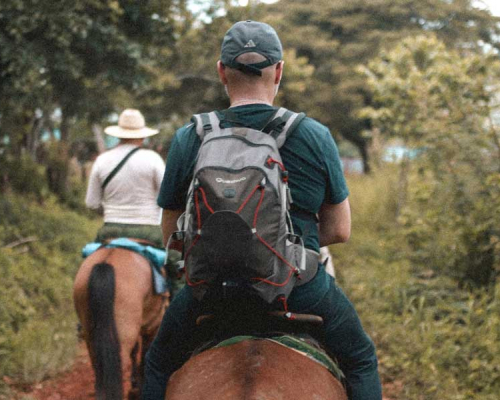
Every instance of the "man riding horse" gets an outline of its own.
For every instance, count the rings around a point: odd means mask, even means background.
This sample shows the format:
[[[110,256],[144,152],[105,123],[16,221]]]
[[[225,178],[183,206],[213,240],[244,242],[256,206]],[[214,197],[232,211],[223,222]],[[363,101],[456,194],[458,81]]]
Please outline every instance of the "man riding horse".
[[[209,209],[204,214],[215,214],[210,205],[213,198],[207,198],[199,180],[192,181],[200,148],[206,145],[202,135],[226,129],[245,127],[252,129],[252,135],[270,125],[270,134],[278,137],[281,131],[290,128],[285,117],[295,114],[285,111],[278,123],[273,123],[279,109],[272,106],[283,74],[282,46],[274,29],[267,24],[251,21],[241,21],[232,26],[225,35],[216,69],[230,99],[230,109],[210,114],[180,128],[173,139],[157,204],[163,208],[162,228],[165,242],[178,228],[177,221],[181,214],[195,211],[193,219],[199,221],[204,207]],[[279,151],[283,163],[272,159],[260,169],[267,171],[279,166],[282,170],[282,178],[288,185],[293,201],[290,212],[294,235],[286,236],[304,244],[307,249],[319,253],[320,247],[347,241],[350,235],[350,210],[347,187],[343,174],[337,148],[328,129],[312,118],[303,118],[290,131]],[[357,400],[381,400],[381,391],[374,345],[363,329],[355,309],[331,276],[326,273],[324,267],[318,262],[307,271],[296,267],[257,234],[261,228],[256,225],[257,215],[256,211],[252,230],[227,231],[228,236],[252,235],[267,247],[269,259],[280,258],[300,280],[283,298],[290,312],[313,314],[323,318],[322,343],[329,354],[336,357],[345,376],[349,398]],[[180,291],[165,313],[160,329],[146,357],[146,380],[143,389],[143,400],[164,400],[168,378],[184,364],[193,350],[193,338],[199,330],[197,320],[207,308],[208,297],[199,300],[196,284],[192,282]],[[229,202],[237,193],[229,184],[247,182],[246,176],[235,179],[216,177],[214,181],[227,185],[220,194]],[[270,184],[264,179],[253,190],[263,195],[255,206],[259,209]],[[189,249],[185,249],[185,263],[189,252],[199,246],[196,242],[204,233],[201,224]],[[211,232],[221,233],[215,224]],[[235,214],[246,207],[246,201]],[[207,251],[211,250],[210,246],[203,247]],[[228,252],[234,251],[228,246]]]
[[[104,132],[109,135],[120,139],[119,145],[102,154],[95,160],[90,174],[86,198],[86,206],[92,209],[103,209],[104,217],[104,224],[98,232],[96,241],[100,242],[106,239],[123,237],[140,239],[148,241],[158,247],[162,248],[162,235],[160,225],[161,211],[156,202],[156,198],[162,179],[165,165],[160,155],[152,150],[141,148],[145,139],[157,134],[158,130],[146,127],[143,115],[137,109],[126,109],[121,114],[117,125],[107,127]]]
[[[159,132],[145,126],[144,118],[138,110],[128,109],[121,113],[117,126],[106,127],[105,133],[121,139],[118,146],[100,155],[94,163],[89,182],[86,200],[87,207],[104,210],[104,224],[98,231],[96,242],[87,244],[83,251],[85,259],[75,276],[73,297],[80,324],[81,333],[87,345],[95,375],[96,399],[121,400],[127,387],[127,399],[139,398],[142,383],[144,355],[157,330],[168,302],[168,295],[165,274],[162,269],[165,252],[157,247],[162,247],[162,236],[160,224],[161,211],[156,202],[156,195],[161,183],[164,166],[162,158],[155,152],[141,147],[145,139]],[[125,381],[130,381],[130,385],[123,385]]]

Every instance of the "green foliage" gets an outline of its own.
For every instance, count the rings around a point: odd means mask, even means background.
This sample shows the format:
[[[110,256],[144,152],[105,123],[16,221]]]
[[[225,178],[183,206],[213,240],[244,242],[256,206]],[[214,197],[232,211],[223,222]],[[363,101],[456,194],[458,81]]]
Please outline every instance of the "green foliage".
[[[68,163],[67,158],[60,155],[65,152],[66,147],[62,142],[50,141],[39,148],[38,155],[41,164],[36,162],[26,154],[16,157],[8,153],[0,157],[0,193],[7,193],[11,191],[19,194],[23,194],[26,198],[33,199],[41,203],[50,199],[56,193],[61,201],[72,209],[77,210],[83,213],[88,213],[84,206],[83,200],[86,188],[86,182],[82,174],[81,167],[75,157]]]
[[[156,67],[165,62],[169,47],[174,42],[175,26],[174,15],[177,10],[171,0],[161,0],[144,2],[79,0],[55,3],[46,0],[36,1],[7,0],[2,2],[0,9],[0,20],[5,28],[0,35],[0,42],[2,50],[2,83],[0,93],[18,94],[29,100],[42,100],[31,105],[43,110],[47,109],[47,100],[56,106],[60,106],[68,117],[90,112],[94,118],[113,109],[113,95],[118,88],[129,90],[142,86]],[[181,8],[185,2],[177,2]],[[46,95],[39,98],[41,92]]]
[[[393,197],[397,191],[398,183],[390,169],[377,171],[371,176],[349,177],[350,197],[353,209],[353,235],[348,245],[332,246],[337,273],[340,277],[340,283],[353,302],[359,313],[364,326],[376,343],[382,377],[386,391],[385,395],[391,398],[410,400],[444,400],[448,399],[487,400],[497,399],[500,388],[500,286],[479,290],[467,291],[458,287],[454,280],[434,274],[430,271],[415,271],[412,267],[411,253],[401,237],[402,228],[397,223]]]
[[[222,37],[232,23],[249,18],[268,22],[277,28],[284,43],[286,67],[278,101],[284,106],[305,112],[330,127],[333,133],[354,143],[364,161],[368,160],[370,138],[362,134],[371,122],[357,113],[360,108],[372,102],[372,95],[363,75],[355,72],[356,66],[373,58],[381,48],[391,46],[403,37],[412,36],[419,32],[435,31],[449,48],[458,47],[479,51],[478,43],[487,43],[495,47],[499,29],[494,18],[488,12],[473,8],[472,0],[451,1],[379,0],[326,0],[311,2],[299,0],[282,0],[272,5],[253,0],[245,7],[235,6],[236,1],[222,0],[207,2],[180,0],[161,0],[134,2],[127,0],[86,0],[54,2],[49,0],[5,0],[0,3],[0,117],[0,139],[8,138],[5,151],[19,157],[24,151],[34,159],[42,137],[60,134],[63,142],[92,137],[91,128],[105,123],[126,106],[142,109],[149,124],[164,124],[194,113],[227,106],[227,98],[214,70]],[[188,3],[197,4],[203,11],[200,20],[188,10]],[[68,185],[63,173],[53,187],[58,190]],[[58,196],[63,199],[74,196],[64,190]],[[67,165],[69,158],[61,152],[61,161]]]
[[[18,193],[22,193],[26,195],[31,195],[39,201],[41,201],[47,197],[49,193],[45,175],[45,170],[42,166],[38,165],[28,156],[24,155],[19,158],[8,155],[4,157],[0,157],[0,192],[6,191],[12,189]]]
[[[47,200],[43,206],[31,202],[18,195],[7,195],[0,199],[0,272],[3,281],[0,290],[0,375],[10,375],[22,381],[37,381],[61,367],[61,362],[67,363],[75,351],[76,325],[71,298],[72,282],[81,260],[81,247],[91,240],[97,228],[95,223],[73,212],[66,211],[51,199]]]
[[[492,283],[496,278],[500,255],[498,243],[500,234],[497,224],[499,204],[498,188],[500,164],[500,134],[491,117],[497,111],[496,99],[500,74],[500,63],[492,55],[465,55],[449,50],[435,37],[422,36],[402,41],[400,45],[371,62],[366,70],[377,107],[364,109],[364,115],[370,117],[382,136],[401,138],[407,146],[420,149],[420,156],[410,164],[413,169],[408,170],[409,159],[402,163],[403,178],[407,180],[404,190],[405,201],[401,206],[400,222],[403,228],[402,236],[407,242],[413,267],[423,269],[430,268],[458,279],[462,284],[485,285]]]
[[[487,285],[495,281],[499,256],[498,239],[499,235],[496,223],[498,216],[499,199],[494,199],[494,192],[498,190],[498,176],[492,176],[486,180],[487,184],[476,190],[477,185],[467,185],[459,177],[443,176],[438,180],[428,176],[424,183],[415,179],[410,181],[409,203],[403,211],[400,221],[404,227],[403,235],[409,246],[409,254],[415,268],[430,268],[455,278],[463,284]],[[465,175],[464,180],[473,178]]]
[[[164,113],[187,116],[197,112],[226,107],[227,98],[219,82],[215,67],[224,33],[235,22],[248,19],[260,20],[271,24],[278,30],[285,49],[285,71],[277,103],[287,107],[303,111],[330,127],[332,131],[353,143],[364,159],[368,159],[367,147],[370,141],[363,133],[370,121],[359,117],[357,111],[371,102],[371,94],[364,75],[356,73],[356,67],[376,56],[381,48],[390,47],[402,38],[424,32],[434,31],[451,47],[463,46],[479,52],[478,40],[495,45],[494,35],[498,30],[496,19],[487,12],[473,8],[470,0],[452,2],[441,0],[418,2],[411,0],[359,0],[355,1],[333,0],[306,2],[299,0],[282,0],[270,5],[252,1],[245,7],[229,7],[229,1],[212,2],[213,7],[203,6],[208,15],[203,23],[185,15],[176,31],[178,39],[171,47],[171,56],[166,67],[167,73],[160,75],[154,84],[146,85],[140,90],[138,100],[152,116],[160,120],[169,116]],[[225,3],[225,14],[221,17],[219,3]]]
[[[268,12],[263,14],[272,25],[276,27],[282,39],[285,49],[294,49],[298,57],[305,57],[314,68],[315,73],[297,108],[303,110],[331,128],[333,132],[355,144],[364,160],[368,161],[368,145],[371,139],[362,133],[370,126],[369,119],[359,116],[358,110],[372,103],[372,94],[364,76],[356,72],[357,65],[366,63],[377,55],[381,49],[389,49],[405,37],[413,37],[424,32],[435,32],[446,44],[447,48],[463,47],[478,52],[482,51],[478,45],[480,40],[498,47],[494,34],[499,31],[494,18],[486,12],[474,8],[471,0],[456,1],[436,0],[425,1],[405,0],[323,0],[311,2],[300,0],[282,0],[268,7]]]
[[[159,0],[135,2],[127,0],[86,0],[54,2],[50,0],[5,0],[0,3],[0,114],[0,140],[6,144],[4,152],[18,157],[25,153],[39,162],[37,151],[48,135],[60,137],[67,150],[59,152],[59,162],[64,166],[49,170],[49,189],[69,204],[76,202],[71,188],[67,189],[66,167],[70,160],[68,152],[72,129],[83,126],[90,137],[90,127],[108,118],[113,113],[127,107],[140,108],[135,103],[142,93],[153,87],[160,93],[172,83],[172,73],[167,70],[172,47],[179,35],[178,26],[184,23],[181,16],[185,16],[185,1]],[[151,103],[144,101],[146,115],[159,100],[150,93]]]

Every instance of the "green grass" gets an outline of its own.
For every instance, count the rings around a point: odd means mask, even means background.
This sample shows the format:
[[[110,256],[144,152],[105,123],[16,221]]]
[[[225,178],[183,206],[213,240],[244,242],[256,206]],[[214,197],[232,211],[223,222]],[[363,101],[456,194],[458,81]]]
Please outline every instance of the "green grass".
[[[399,233],[395,218],[396,203],[394,173],[379,173],[372,176],[354,177],[349,179],[353,217],[353,234],[349,244],[332,247],[340,284],[353,302],[365,327],[376,343],[382,379],[386,383],[397,382],[398,393],[392,393],[395,398],[408,400],[461,399],[496,400],[500,391],[500,284],[490,290],[467,291],[460,288],[452,278],[434,275],[431,270],[417,269],[410,263],[403,238]]]
[[[92,240],[100,222],[86,217],[61,207],[54,200],[48,200],[42,205],[20,196],[11,194],[0,198],[0,273],[2,280],[0,287],[0,376],[6,376],[17,383],[26,383],[37,382],[70,366],[76,351],[76,320],[72,299],[72,290],[73,280],[81,260],[81,249],[84,244]],[[8,389],[0,379],[0,395]]]

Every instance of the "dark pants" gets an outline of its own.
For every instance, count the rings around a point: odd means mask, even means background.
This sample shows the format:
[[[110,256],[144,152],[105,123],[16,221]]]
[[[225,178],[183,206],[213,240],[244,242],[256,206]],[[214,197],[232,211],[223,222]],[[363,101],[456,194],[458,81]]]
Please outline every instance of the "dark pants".
[[[373,343],[363,329],[354,307],[332,278],[320,267],[317,275],[309,282],[301,286],[294,288],[288,300],[289,311],[319,315],[324,319],[323,343],[329,353],[336,357],[347,380],[349,400],[382,400],[382,395],[377,366],[377,360]],[[143,400],[164,400],[167,382],[171,374],[181,367],[187,360],[196,340],[195,335],[197,331],[196,318],[202,313],[205,306],[193,298],[191,287],[185,287],[174,299],[165,314],[159,332],[146,356],[145,383],[143,389]]]

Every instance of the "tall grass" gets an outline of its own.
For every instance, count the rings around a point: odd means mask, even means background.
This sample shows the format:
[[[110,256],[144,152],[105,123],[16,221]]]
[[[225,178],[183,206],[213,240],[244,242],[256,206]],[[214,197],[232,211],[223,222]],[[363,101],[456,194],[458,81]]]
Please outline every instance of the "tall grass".
[[[353,302],[365,326],[377,345],[381,375],[391,398],[401,400],[497,400],[500,392],[500,284],[487,289],[471,291],[460,289],[454,279],[411,264],[412,258],[396,219],[398,207],[397,170],[389,167],[368,176],[353,176],[348,179],[351,192],[350,198],[353,215],[353,234],[349,244],[331,246],[339,282]],[[41,206],[19,197],[11,196],[0,199],[0,274],[2,278],[0,285],[0,376],[6,375],[18,381],[38,381],[69,366],[75,350],[75,320],[71,298],[72,281],[80,261],[79,251],[83,243],[93,238],[98,223],[51,203]],[[5,390],[0,379],[0,399]],[[23,238],[34,240],[21,243]]]
[[[397,174],[389,167],[370,176],[357,176],[349,178],[353,216],[353,233],[349,244],[332,247],[340,282],[355,305],[365,326],[377,345],[381,374],[387,388],[392,386],[391,397],[395,399],[455,400],[464,399],[492,400],[499,398],[500,388],[500,285],[487,290],[468,291],[460,288],[451,277],[434,275],[432,271],[412,266],[405,242],[396,222],[397,198]]]
[[[43,205],[18,195],[3,195],[0,201],[0,291],[0,376],[7,376],[11,380],[21,383],[37,382],[52,374],[69,367],[76,351],[76,321],[72,300],[72,283],[78,267],[81,262],[81,247],[87,242],[92,240],[99,222],[90,220],[82,215],[62,208],[54,200],[47,200]],[[0,378],[0,394],[6,391],[4,381]]]

